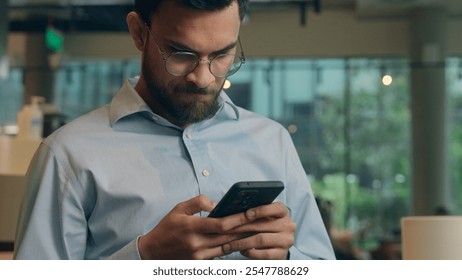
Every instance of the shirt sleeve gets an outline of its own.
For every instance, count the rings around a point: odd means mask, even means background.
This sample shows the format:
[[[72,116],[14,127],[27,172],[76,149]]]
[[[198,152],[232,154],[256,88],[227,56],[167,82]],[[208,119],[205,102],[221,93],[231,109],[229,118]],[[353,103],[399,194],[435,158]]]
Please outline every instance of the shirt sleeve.
[[[14,258],[31,260],[36,259],[71,259],[78,260],[87,258],[85,254],[88,244],[88,225],[87,220],[90,216],[96,199],[94,194],[91,190],[80,185],[67,161],[59,159],[46,143],[42,143],[31,162],[26,178],[26,193],[23,203],[17,228]],[[120,250],[106,258],[119,259],[139,259],[136,238]],[[103,253],[100,258],[105,258]]]
[[[15,259],[83,259],[85,251],[87,234],[84,211],[72,181],[66,173],[65,167],[60,163],[54,154],[46,144],[42,143],[31,161],[26,177],[26,192],[18,224],[15,245]]]
[[[108,259],[113,260],[139,260],[141,259],[138,248],[138,242],[140,235],[138,238],[132,241],[125,246],[120,250],[115,253],[108,258]]]

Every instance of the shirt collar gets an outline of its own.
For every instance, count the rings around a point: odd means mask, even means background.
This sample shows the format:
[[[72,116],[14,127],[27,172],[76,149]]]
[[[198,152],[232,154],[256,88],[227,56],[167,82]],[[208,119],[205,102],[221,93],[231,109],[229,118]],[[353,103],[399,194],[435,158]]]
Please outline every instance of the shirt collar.
[[[219,97],[219,102],[221,107],[222,107],[220,111],[216,114],[218,115],[223,113],[226,118],[238,120],[240,116],[238,108],[232,101],[226,93],[222,90]]]
[[[127,116],[144,112],[153,115],[157,116],[149,107],[139,95],[136,91],[134,87],[138,79],[134,78],[126,81],[115,96],[113,98],[110,104],[109,115],[111,127],[115,125],[118,121]],[[214,117],[216,119],[219,115],[219,119],[232,119],[239,120],[239,112],[238,108],[224,91],[221,91],[219,98],[220,109]],[[161,116],[157,119],[165,121]]]
[[[136,83],[136,80],[132,80],[130,79],[125,82],[118,92],[113,98],[110,105],[109,113],[110,123],[112,127],[118,121],[123,118],[130,115],[142,112],[152,112],[149,107],[139,95],[134,88],[134,84]]]

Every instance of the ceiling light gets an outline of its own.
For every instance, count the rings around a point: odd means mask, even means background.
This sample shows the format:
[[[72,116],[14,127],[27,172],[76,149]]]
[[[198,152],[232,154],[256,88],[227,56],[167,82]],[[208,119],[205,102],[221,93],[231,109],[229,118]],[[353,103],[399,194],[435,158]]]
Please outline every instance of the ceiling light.
[[[382,77],[382,81],[383,85],[388,86],[392,84],[393,80],[391,75],[385,75]]]
[[[229,89],[231,86],[231,82],[228,80],[227,80],[224,82],[223,89]]]

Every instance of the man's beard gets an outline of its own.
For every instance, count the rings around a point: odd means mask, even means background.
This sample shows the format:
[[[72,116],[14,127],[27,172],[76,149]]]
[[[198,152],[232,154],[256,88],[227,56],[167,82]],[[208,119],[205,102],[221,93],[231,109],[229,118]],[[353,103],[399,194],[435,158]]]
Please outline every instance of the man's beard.
[[[215,115],[219,108],[218,98],[222,88],[218,89],[203,89],[193,86],[181,85],[177,85],[170,89],[160,83],[156,83],[153,79],[154,75],[150,69],[145,69],[148,67],[143,67],[144,77],[148,86],[149,93],[163,108],[174,120],[175,124],[179,126],[184,126],[192,123],[196,123],[210,118]],[[180,93],[193,95],[195,94],[214,95],[210,102],[200,101],[195,98],[181,99],[181,102],[175,95]]]

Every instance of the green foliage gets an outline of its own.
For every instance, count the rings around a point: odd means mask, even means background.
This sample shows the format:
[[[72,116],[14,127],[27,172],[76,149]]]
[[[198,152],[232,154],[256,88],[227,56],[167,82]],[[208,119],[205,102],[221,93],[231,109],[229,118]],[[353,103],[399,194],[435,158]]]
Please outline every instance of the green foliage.
[[[324,140],[323,151],[319,154],[321,167],[331,173],[312,183],[316,195],[333,203],[334,211],[333,223],[335,227],[354,229],[355,225],[347,223],[353,218],[358,221],[357,227],[369,227],[369,232],[380,237],[395,229],[399,226],[400,217],[407,213],[410,193],[410,123],[408,78],[405,72],[395,75],[392,86],[386,87],[381,85],[373,90],[350,86],[350,91],[349,95],[340,96],[330,95],[322,99],[322,109],[318,117],[323,128],[322,135]],[[353,82],[357,76],[369,69],[358,69],[350,72],[350,78]],[[345,177],[345,172],[351,173]],[[348,165],[350,169],[346,170]]]
[[[462,209],[462,172],[460,172],[462,169],[462,126],[460,126],[462,115],[462,96],[453,96],[451,104],[452,104],[453,118],[451,123],[452,127],[450,134],[449,155],[449,170],[453,170],[450,174],[450,183],[454,188],[454,197],[455,209],[451,209],[457,213],[462,211],[457,209]]]
[[[355,231],[366,229],[370,239],[376,239],[388,234],[399,227],[399,222],[402,215],[408,211],[408,200],[410,193],[410,189],[405,184],[399,183],[394,183],[386,187],[378,187],[374,189],[370,189],[362,187],[355,180],[349,181],[343,173],[327,175],[321,179],[312,182],[312,187],[316,197],[332,202],[333,208],[333,226],[342,229],[349,229]],[[355,217],[359,221],[359,225],[349,225],[345,218],[350,211],[351,217],[347,218]]]
[[[344,222],[346,213],[346,208],[347,204],[345,198],[346,192],[344,174],[333,174],[324,176],[321,180],[317,180],[312,182],[312,186],[314,194],[319,198],[329,201],[333,204],[333,225],[337,227],[344,228],[345,226]]]

